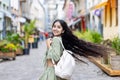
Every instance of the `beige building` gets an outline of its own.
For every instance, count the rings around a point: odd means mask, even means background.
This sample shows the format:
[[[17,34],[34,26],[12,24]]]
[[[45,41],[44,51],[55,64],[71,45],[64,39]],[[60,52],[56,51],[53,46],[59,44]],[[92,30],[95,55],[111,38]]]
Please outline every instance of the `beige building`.
[[[85,20],[86,25],[85,26],[90,29],[93,29],[97,31],[101,34],[102,34],[104,39],[110,39],[116,37],[114,36],[118,36],[119,32],[118,27],[118,4],[117,6],[118,0],[83,0],[85,1],[81,0],[75,0],[74,2],[76,6],[77,14],[78,16],[79,14],[84,16],[86,21]],[[82,9],[80,8],[83,7]],[[95,25],[95,27],[93,26]],[[93,24],[94,22],[94,25]]]
[[[98,5],[93,6],[92,9],[95,10],[93,9],[98,9],[102,8],[101,15],[101,21],[103,25],[103,38],[106,39],[111,39],[117,36],[118,36],[118,4],[117,6],[118,0],[103,0],[100,2],[96,4]]]
[[[118,17],[118,28],[119,38],[120,36],[120,17]],[[120,15],[120,0],[118,0],[118,15]]]

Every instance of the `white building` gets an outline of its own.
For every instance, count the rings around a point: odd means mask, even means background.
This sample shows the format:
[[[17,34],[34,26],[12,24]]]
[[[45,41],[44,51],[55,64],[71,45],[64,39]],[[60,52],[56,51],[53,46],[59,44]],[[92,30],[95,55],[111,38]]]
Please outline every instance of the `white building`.
[[[44,17],[45,21],[44,19],[45,23],[44,21],[45,25],[44,23],[45,27],[45,30],[49,32],[49,30],[50,32],[52,27],[51,26],[54,20],[57,19],[64,19],[65,16],[63,8],[65,0],[38,0],[41,2],[43,10],[44,10],[45,17],[44,15]]]
[[[0,39],[4,39],[2,38],[6,36],[6,31],[11,30],[11,22],[12,18],[10,10],[10,0],[0,0]]]
[[[12,22],[13,30],[18,33],[20,33],[20,20],[19,22],[18,17],[20,17],[20,1],[18,0],[10,0],[11,2],[10,1],[11,8],[11,12],[13,19],[12,17]]]
[[[58,0],[57,3],[58,7],[57,8],[57,19],[65,19],[65,11],[63,9],[65,1],[60,1]]]
[[[39,30],[39,28],[43,30],[45,29],[45,16],[44,9],[43,9],[41,4],[39,0],[34,0],[31,5],[30,8],[31,6],[30,11],[30,16],[29,14],[30,19],[33,19],[31,20],[36,19],[36,26]]]

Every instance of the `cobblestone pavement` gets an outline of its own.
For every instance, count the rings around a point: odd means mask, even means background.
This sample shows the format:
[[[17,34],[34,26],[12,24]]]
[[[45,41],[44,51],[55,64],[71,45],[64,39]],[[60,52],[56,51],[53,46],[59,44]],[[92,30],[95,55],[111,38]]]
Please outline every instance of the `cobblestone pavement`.
[[[15,61],[8,61],[0,62],[0,80],[39,80],[40,75],[43,71],[43,66],[41,62],[42,62],[43,56],[45,52],[46,49],[45,42],[39,42],[39,48],[37,49],[31,49],[30,51],[30,55],[17,56]],[[86,61],[90,65],[87,65],[81,62],[77,61],[77,63],[76,68],[72,77],[72,80],[120,80],[120,77],[110,77],[102,71],[96,66],[88,60],[82,57],[81,58],[81,59]]]

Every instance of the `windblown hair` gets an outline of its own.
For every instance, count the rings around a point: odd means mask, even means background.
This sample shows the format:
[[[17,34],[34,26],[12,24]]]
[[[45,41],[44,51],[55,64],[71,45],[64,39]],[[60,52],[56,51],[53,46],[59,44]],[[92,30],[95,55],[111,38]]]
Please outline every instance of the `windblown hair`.
[[[61,26],[63,27],[64,33],[62,35],[62,40],[63,44],[67,50],[69,50],[75,53],[76,54],[87,57],[90,56],[98,57],[99,56],[104,56],[110,52],[108,52],[109,50],[110,49],[102,45],[100,45],[93,43],[85,41],[76,37],[72,32],[67,25],[67,23],[65,21],[61,20],[55,20],[53,24],[53,26],[55,22],[60,22]]]

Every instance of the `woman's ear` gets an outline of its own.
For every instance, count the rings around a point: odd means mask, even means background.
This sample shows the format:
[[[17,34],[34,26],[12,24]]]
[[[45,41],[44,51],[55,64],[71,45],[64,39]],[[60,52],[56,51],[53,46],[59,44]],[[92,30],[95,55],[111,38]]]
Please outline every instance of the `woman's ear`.
[[[61,32],[64,33],[64,30]]]

